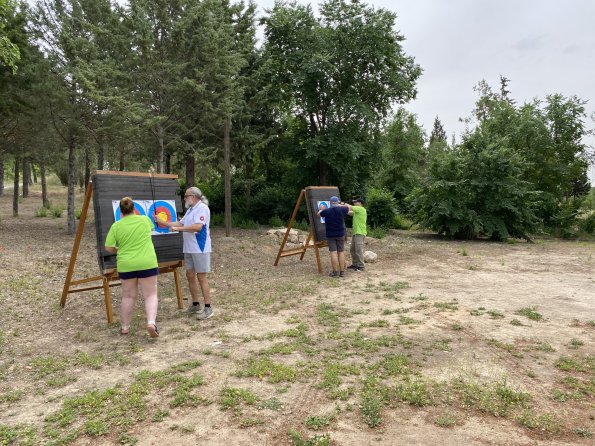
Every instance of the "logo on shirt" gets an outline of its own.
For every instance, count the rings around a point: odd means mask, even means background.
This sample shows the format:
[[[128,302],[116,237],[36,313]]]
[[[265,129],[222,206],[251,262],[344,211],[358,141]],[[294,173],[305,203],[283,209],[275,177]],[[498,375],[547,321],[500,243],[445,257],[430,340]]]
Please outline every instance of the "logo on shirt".
[[[201,221],[204,221],[205,219],[204,215],[203,217],[202,215],[200,218]]]

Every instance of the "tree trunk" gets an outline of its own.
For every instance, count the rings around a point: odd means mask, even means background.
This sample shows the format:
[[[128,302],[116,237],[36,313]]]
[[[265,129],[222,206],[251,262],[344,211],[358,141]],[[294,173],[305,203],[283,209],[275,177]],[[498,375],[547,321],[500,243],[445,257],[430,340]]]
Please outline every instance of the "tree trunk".
[[[186,184],[186,188],[188,188],[194,186],[195,170],[195,162],[194,155],[192,154],[186,154],[186,179],[185,177]]]
[[[4,194],[4,181],[5,177],[4,164],[4,157],[3,153],[0,153],[0,196],[1,198]]]
[[[22,190],[22,194],[23,198],[28,198],[29,194],[30,169],[30,165],[29,158],[24,156],[23,161],[23,165]]]
[[[168,152],[166,152],[165,157],[165,173],[170,174],[171,172],[171,154]]]
[[[159,124],[157,131],[157,135],[159,147],[159,151],[157,163],[157,173],[163,173],[164,161],[165,156],[164,135],[164,131],[163,127]]]
[[[71,235],[75,233],[76,229],[75,212],[74,206],[75,196],[76,167],[75,150],[76,147],[74,135],[70,135],[68,146],[69,150],[68,155],[68,181],[67,204],[67,233]]]
[[[13,207],[13,216],[18,217],[19,184],[20,156],[15,156],[14,167],[14,174]]]
[[[124,156],[124,150],[121,150],[119,156],[120,154],[119,161],[119,171],[124,171],[125,167]]]
[[[84,184],[85,192],[86,192],[88,185],[90,181],[90,160],[89,149],[85,149],[85,163],[84,180]]]
[[[99,170],[103,170],[104,166],[104,148],[103,141],[100,137],[98,141],[97,152],[97,169]]]
[[[41,188],[42,186],[42,204],[44,208],[49,209],[50,207],[47,192],[46,171],[45,160],[43,157],[40,163]]]
[[[328,177],[328,166],[325,161],[319,159],[318,163],[319,183],[320,186],[325,186],[327,185]]]
[[[33,183],[36,184],[37,184],[38,180],[37,175],[37,171],[35,167],[35,165],[32,161],[31,165],[31,169],[33,177]]]
[[[231,211],[231,184],[230,161],[230,120],[229,118],[224,121],[224,183],[225,205],[225,213],[224,217],[225,223],[225,234],[228,238],[231,234],[232,221],[231,220],[232,216]]]

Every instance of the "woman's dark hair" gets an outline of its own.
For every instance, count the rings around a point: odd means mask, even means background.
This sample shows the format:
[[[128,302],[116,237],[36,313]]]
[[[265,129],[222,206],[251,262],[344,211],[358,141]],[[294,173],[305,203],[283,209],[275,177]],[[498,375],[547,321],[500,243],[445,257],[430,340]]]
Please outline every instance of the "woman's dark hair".
[[[133,200],[129,197],[125,197],[120,200],[120,210],[123,215],[127,215],[133,213],[134,211],[134,204]]]

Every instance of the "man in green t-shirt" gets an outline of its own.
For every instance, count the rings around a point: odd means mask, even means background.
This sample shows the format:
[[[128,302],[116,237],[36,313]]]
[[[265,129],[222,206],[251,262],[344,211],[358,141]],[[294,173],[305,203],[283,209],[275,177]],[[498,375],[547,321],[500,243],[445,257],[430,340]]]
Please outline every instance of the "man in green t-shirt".
[[[363,205],[364,203],[362,198],[357,198],[352,201],[353,205],[349,214],[353,216],[352,233],[352,239],[350,251],[352,259],[352,265],[347,268],[358,272],[364,272],[364,244],[367,233],[366,227],[367,217],[367,212]]]

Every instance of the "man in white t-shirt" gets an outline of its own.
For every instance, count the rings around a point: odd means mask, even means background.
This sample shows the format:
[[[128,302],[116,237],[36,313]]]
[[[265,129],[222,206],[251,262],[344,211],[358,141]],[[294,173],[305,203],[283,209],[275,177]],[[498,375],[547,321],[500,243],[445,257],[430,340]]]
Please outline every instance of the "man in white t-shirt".
[[[210,290],[207,278],[207,274],[211,271],[211,259],[210,212],[207,199],[197,187],[190,187],[185,192],[184,199],[187,210],[183,218],[178,222],[161,222],[172,229],[183,233],[183,251],[187,278],[193,303],[185,312],[196,315],[200,321],[212,317],[213,312],[211,305]],[[201,311],[199,299],[199,286],[204,298],[204,310]]]

